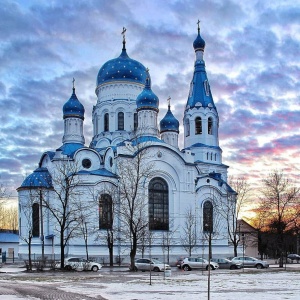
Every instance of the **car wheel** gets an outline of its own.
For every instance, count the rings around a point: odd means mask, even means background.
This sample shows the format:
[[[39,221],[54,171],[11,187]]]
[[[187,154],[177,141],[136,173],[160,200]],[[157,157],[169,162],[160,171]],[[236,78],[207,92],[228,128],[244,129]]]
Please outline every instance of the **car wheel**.
[[[185,265],[181,268],[185,271],[189,271],[192,269],[187,265]]]
[[[98,266],[94,265],[96,266],[92,266],[91,270],[94,272],[97,272],[99,270]]]
[[[258,269],[262,269],[263,267],[263,265],[261,264],[257,264],[256,267]]]
[[[138,270],[138,269],[135,265],[134,267],[134,271],[137,272]]]
[[[65,270],[70,271],[72,270],[72,267],[70,265],[66,265],[64,268]]]
[[[154,267],[153,270],[155,272],[160,272],[160,269],[158,267]]]
[[[210,270],[214,270],[215,268],[211,265],[207,265],[206,268],[207,271],[210,267]]]
[[[230,271],[231,270],[237,269],[237,267],[233,265],[231,265],[230,267]]]

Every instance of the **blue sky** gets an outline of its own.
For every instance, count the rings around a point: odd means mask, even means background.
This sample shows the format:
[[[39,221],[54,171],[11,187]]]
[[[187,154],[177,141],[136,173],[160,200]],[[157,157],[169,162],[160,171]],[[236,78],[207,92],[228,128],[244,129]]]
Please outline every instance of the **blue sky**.
[[[14,192],[26,176],[36,168],[43,151],[57,149],[62,143],[63,130],[62,107],[72,94],[72,77],[76,79],[76,94],[86,109],[84,127],[86,146],[90,143],[92,135],[91,109],[96,103],[95,91],[97,74],[101,66],[108,60],[119,56],[122,46],[122,27],[127,27],[126,46],[128,55],[150,69],[153,90],[160,100],[159,120],[165,115],[167,108],[167,97],[171,96],[172,111],[181,124],[181,146],[183,133],[182,120],[193,70],[194,54],[192,44],[197,34],[197,20],[201,19],[201,34],[206,43],[204,58],[212,92],[220,117],[219,134],[224,163],[230,166],[229,175],[244,176],[257,183],[274,169],[282,170],[299,184],[300,154],[300,1],[239,0],[143,1],[123,0],[99,1],[11,1],[1,0],[0,12],[0,181]]]

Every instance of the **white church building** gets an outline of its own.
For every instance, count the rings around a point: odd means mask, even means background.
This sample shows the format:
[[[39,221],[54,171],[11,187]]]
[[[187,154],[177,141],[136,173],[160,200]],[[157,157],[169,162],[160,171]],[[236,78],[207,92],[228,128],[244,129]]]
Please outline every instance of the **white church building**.
[[[194,72],[191,81],[183,118],[183,131],[184,148],[180,149],[178,144],[179,130],[179,121],[174,117],[169,99],[168,111],[158,124],[159,99],[151,87],[151,79],[148,69],[141,63],[129,57],[126,50],[125,32],[123,36],[123,45],[120,56],[104,63],[97,76],[96,93],[97,98],[92,112],[93,136],[87,147],[83,131],[85,110],[83,104],[76,96],[74,82],[72,95],[63,107],[64,134],[57,150],[50,150],[42,154],[36,170],[26,178],[18,189],[19,203],[19,258],[29,257],[28,242],[31,237],[31,255],[39,256],[43,255],[59,257],[61,243],[65,243],[65,256],[86,256],[87,250],[90,257],[109,259],[108,237],[111,241],[114,259],[121,258],[128,261],[132,237],[130,232],[126,232],[125,212],[127,209],[124,201],[126,190],[136,175],[128,176],[124,183],[125,169],[143,168],[142,177],[135,191],[137,201],[142,201],[142,206],[136,206],[139,216],[134,222],[142,220],[143,226],[137,241],[137,257],[144,255],[162,258],[167,251],[173,261],[176,257],[188,255],[189,250],[194,255],[208,257],[207,231],[212,233],[212,252],[214,256],[232,256],[233,251],[228,238],[228,223],[225,217],[216,216],[218,203],[229,201],[227,196],[236,194],[227,183],[227,175],[228,167],[222,163],[222,150],[219,145],[219,117],[212,95],[203,59],[205,44],[198,26],[198,33],[193,44],[195,53]],[[66,227],[63,241],[60,234],[63,204],[66,205],[65,214],[70,227]],[[62,173],[72,181],[70,190],[65,189]],[[137,156],[144,153],[144,160],[137,162]],[[69,192],[69,199],[61,197],[63,193]]]

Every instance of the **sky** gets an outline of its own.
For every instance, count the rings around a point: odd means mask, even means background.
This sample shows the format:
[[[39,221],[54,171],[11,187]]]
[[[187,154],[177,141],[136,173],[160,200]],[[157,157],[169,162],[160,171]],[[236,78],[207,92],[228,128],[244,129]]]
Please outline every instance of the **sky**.
[[[160,100],[159,122],[167,111],[167,97],[171,96],[171,110],[180,123],[180,147],[183,148],[183,114],[193,73],[195,53],[192,45],[197,35],[197,21],[200,20],[201,36],[206,42],[204,57],[208,77],[220,120],[219,129],[220,146],[223,151],[223,163],[229,166],[229,175],[244,177],[256,185],[260,184],[263,178],[274,170],[281,170],[299,185],[300,151],[300,0],[244,0],[186,0],[170,1],[152,0],[137,1],[131,0],[49,1],[31,0],[13,1],[1,0],[0,12],[0,181],[15,195],[24,178],[36,169],[40,158],[44,151],[57,149],[62,145],[63,128],[62,107],[72,94],[72,80],[74,76],[77,97],[85,108],[84,133],[87,147],[92,140],[92,109],[96,102],[95,88],[98,71],[105,62],[120,55],[122,47],[122,28],[126,26],[126,46],[128,55],[150,69],[152,89]]]

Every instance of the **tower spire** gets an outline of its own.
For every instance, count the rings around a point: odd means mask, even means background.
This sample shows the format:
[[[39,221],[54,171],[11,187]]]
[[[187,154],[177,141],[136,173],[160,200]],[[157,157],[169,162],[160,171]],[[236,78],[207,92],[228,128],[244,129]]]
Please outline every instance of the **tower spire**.
[[[198,23],[197,21],[198,27],[198,34],[200,34],[200,20],[198,18]]]
[[[75,93],[75,80],[74,76],[72,81],[73,87],[73,93]]]

